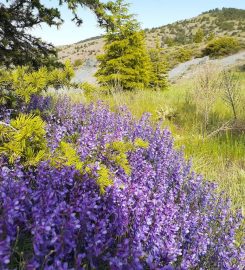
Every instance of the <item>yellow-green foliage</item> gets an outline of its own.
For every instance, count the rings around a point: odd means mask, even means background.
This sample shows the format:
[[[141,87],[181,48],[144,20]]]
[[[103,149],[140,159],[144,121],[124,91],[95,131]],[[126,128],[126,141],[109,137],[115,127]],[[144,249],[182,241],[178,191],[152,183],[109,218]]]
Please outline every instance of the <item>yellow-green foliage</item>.
[[[197,43],[201,43],[203,41],[204,37],[204,31],[202,29],[198,29],[195,35],[194,36],[194,42]]]
[[[58,167],[63,166],[72,166],[76,168],[81,174],[93,174],[93,171],[91,169],[91,165],[93,168],[94,162],[95,161],[87,160],[84,162],[82,162],[76,150],[75,149],[76,146],[74,144],[68,143],[64,141],[61,141],[59,146],[53,154],[51,160],[51,165],[54,166]],[[111,185],[113,184],[113,182],[110,171],[104,164],[100,163],[99,165],[99,169],[97,171],[97,178],[96,182],[98,185],[102,194],[104,193],[106,188]],[[87,165],[89,164],[90,166]]]
[[[136,138],[134,142],[122,141],[115,141],[111,143],[106,145],[106,157],[108,158],[109,162],[112,162],[117,166],[121,167],[127,175],[130,175],[131,171],[131,167],[128,161],[127,153],[133,151],[134,151],[139,148],[147,148],[148,146],[148,142],[146,142],[140,138]],[[112,172],[103,164],[100,164],[100,167],[97,173],[98,173],[97,184],[99,185],[101,193],[105,193],[105,188],[113,184],[112,176]]]
[[[75,73],[70,61],[66,61],[63,69],[55,69],[47,74],[48,87],[53,87],[57,88],[65,86],[68,87],[77,86],[71,82],[72,77],[74,77]]]
[[[80,160],[80,158],[77,153],[75,149],[75,146],[69,143],[62,141],[61,141],[59,146],[53,156],[51,160],[51,164],[55,166],[65,165],[66,166],[73,166],[78,170],[81,172],[83,172],[83,167],[84,163]]]
[[[129,90],[142,89],[149,85],[151,66],[149,56],[146,49],[145,36],[141,30],[138,22],[134,19],[132,15],[128,14],[128,4],[124,4],[122,0],[116,0],[112,14],[112,18],[114,21],[114,27],[108,31],[105,37],[104,54],[98,56],[99,64],[98,70],[95,74],[99,83],[103,86],[108,86],[116,88],[120,87],[124,90]]]
[[[132,144],[128,142],[119,141],[115,141],[110,145],[108,145],[108,149],[114,150],[111,156],[111,159],[116,165],[121,167],[125,172],[125,173],[129,175],[131,172],[131,168],[128,162],[127,156],[127,152],[128,152],[131,150],[133,150],[133,144]]]
[[[191,59],[192,53],[189,49],[185,48],[179,48],[176,52],[176,56],[178,60],[178,62],[182,63],[183,62],[187,61]]]
[[[148,142],[143,140],[144,139],[138,138],[136,138],[134,142],[134,146],[137,148],[146,148],[150,145],[149,144]]]
[[[58,87],[71,85],[70,79],[74,76],[74,72],[70,63],[66,61],[64,69],[54,69],[53,71],[49,71],[45,66],[36,71],[31,71],[26,67],[18,67],[14,70],[6,71],[8,70],[0,70],[0,104],[6,104],[10,98],[14,99],[19,99],[27,103],[29,102],[32,95],[35,94],[39,94],[44,91],[45,91],[50,87],[58,88]]]
[[[216,38],[210,41],[206,46],[203,51],[203,55],[208,55],[212,57],[224,56],[227,55],[237,52],[240,48],[240,47],[239,43],[237,39],[233,37],[223,36],[225,37],[222,37]]]
[[[109,160],[115,163],[115,164],[123,169],[125,173],[129,175],[131,172],[131,168],[128,161],[127,154],[129,152],[134,151],[138,148],[147,148],[148,146],[148,142],[146,142],[140,138],[136,138],[134,142],[116,141],[112,142],[111,144],[107,144],[106,146],[108,153],[107,153]]]
[[[11,121],[9,125],[0,122],[0,154],[5,154],[8,158],[10,163],[13,163],[16,159],[20,159],[24,165],[35,165],[46,157],[47,153],[47,146],[45,138],[46,133],[44,128],[45,124],[43,120],[38,116],[30,115],[20,114],[17,119]]]
[[[83,65],[84,64],[84,60],[83,60],[79,58],[80,59],[76,59],[73,64],[73,67],[76,68],[77,68]]]
[[[191,59],[194,54],[195,56],[196,51],[194,48],[190,48],[190,46],[180,46],[178,47],[174,47],[168,50],[164,50],[163,53],[163,54],[165,57],[169,68],[172,68],[178,64],[181,63],[185,62]]]
[[[32,94],[37,94],[41,92],[45,87],[46,89],[47,81],[47,69],[45,68],[41,68],[37,71],[35,71],[31,73],[28,72],[28,68],[26,67],[18,67],[17,69],[13,71],[9,78],[10,78],[15,94],[25,100],[25,103],[29,101]]]
[[[94,95],[95,93],[99,91],[98,87],[94,85],[87,82],[84,82],[80,84],[80,88],[83,90],[85,97],[91,99]]]
[[[105,193],[105,189],[113,184],[113,182],[110,171],[104,164],[100,164],[100,167],[97,172],[98,174],[97,180],[96,182],[98,185],[100,189],[100,191],[103,195]]]

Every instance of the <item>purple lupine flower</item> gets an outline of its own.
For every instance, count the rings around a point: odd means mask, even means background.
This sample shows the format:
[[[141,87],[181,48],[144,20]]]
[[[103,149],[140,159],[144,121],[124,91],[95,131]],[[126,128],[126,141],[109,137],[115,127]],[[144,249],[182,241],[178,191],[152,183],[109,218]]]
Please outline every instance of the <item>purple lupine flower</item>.
[[[55,150],[61,140],[75,137],[78,153],[82,161],[93,159],[90,168],[96,172],[96,163],[106,162],[114,176],[113,185],[107,188],[105,194],[101,194],[93,176],[89,174],[80,175],[73,167],[54,168],[46,161],[33,168],[26,169],[17,163],[11,167],[1,158],[0,163],[0,269],[13,269],[19,259],[18,254],[22,254],[25,269],[61,269],[85,269],[110,269],[114,270],[141,269],[177,270],[192,269],[242,269],[243,248],[235,244],[235,233],[242,219],[240,212],[233,214],[227,200],[217,194],[215,185],[192,172],[190,163],[184,160],[182,153],[175,150],[172,136],[168,130],[163,130],[159,127],[153,128],[150,123],[149,116],[145,115],[137,122],[124,107],[117,113],[112,112],[102,103],[87,106],[80,104],[73,105],[66,98],[58,101],[51,113],[47,115],[47,139],[51,151]],[[137,137],[149,142],[147,149],[141,148],[128,152],[128,159],[131,169],[131,175],[126,174],[123,169],[106,160],[106,143],[127,140],[133,142]]]

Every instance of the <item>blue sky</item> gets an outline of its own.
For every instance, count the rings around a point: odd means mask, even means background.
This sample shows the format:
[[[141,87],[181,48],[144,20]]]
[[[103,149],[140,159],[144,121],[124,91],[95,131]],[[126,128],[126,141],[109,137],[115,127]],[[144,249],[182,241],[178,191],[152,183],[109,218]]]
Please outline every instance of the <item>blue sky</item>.
[[[124,0],[127,2],[131,3],[130,12],[136,14],[138,19],[141,23],[142,28],[150,28],[160,26],[180,20],[196,16],[205,11],[216,8],[227,7],[231,7],[245,9],[245,0]],[[46,26],[38,27],[31,32],[46,41],[53,43],[55,45],[61,45],[70,44],[91,37],[103,34],[103,30],[100,29],[97,24],[96,18],[89,9],[85,8],[84,9],[80,8],[79,13],[84,20],[83,26],[77,27],[71,21],[72,15],[70,11],[69,12],[65,6],[61,8],[61,13],[65,22],[58,31],[55,27],[51,27]],[[54,6],[59,1],[55,0],[43,0],[42,2],[50,6]]]

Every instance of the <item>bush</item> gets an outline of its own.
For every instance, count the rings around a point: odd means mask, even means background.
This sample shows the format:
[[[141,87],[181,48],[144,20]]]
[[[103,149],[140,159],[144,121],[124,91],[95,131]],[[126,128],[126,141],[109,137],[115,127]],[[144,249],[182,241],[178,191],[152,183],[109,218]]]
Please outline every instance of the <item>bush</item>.
[[[27,67],[18,67],[14,70],[0,69],[0,118],[4,114],[6,110],[16,110],[17,113],[30,102],[31,98],[35,95],[39,95],[44,92],[51,88],[59,89],[59,88],[75,86],[75,83],[71,83],[71,79],[74,75],[74,72],[69,62],[66,62],[63,69],[55,69],[50,71],[45,67],[41,68],[36,71],[31,70]]]
[[[79,58],[80,59],[76,59],[73,64],[73,67],[76,68],[77,68],[83,65],[84,64],[84,60],[83,60]]]
[[[165,54],[168,62],[169,62],[169,66],[172,67],[180,63],[182,63],[190,60],[192,56],[192,51],[189,49],[184,47],[180,47],[173,51],[168,54]]]
[[[203,136],[205,136],[209,125],[210,115],[211,112],[215,103],[220,96],[220,67],[212,63],[207,62],[199,67],[195,75],[195,88],[193,92],[192,99],[196,106],[196,112],[202,116],[203,123],[202,128]]]
[[[187,42],[187,37],[184,31],[184,30],[181,32],[177,32],[175,36],[174,42],[178,44],[186,44]]]
[[[94,96],[101,95],[103,91],[103,88],[89,83],[87,82],[83,82],[85,83],[81,83],[80,88],[82,89],[85,96],[87,98],[90,100],[92,100]]]
[[[241,221],[240,213],[233,215],[229,208],[229,203],[216,193],[215,186],[192,171],[189,163],[184,160],[182,153],[174,150],[173,140],[169,131],[151,127],[147,115],[137,122],[123,107],[118,114],[110,112],[103,104],[85,106],[72,104],[67,100],[59,100],[52,115],[47,120],[46,128],[48,144],[51,152],[64,151],[71,151],[72,155],[64,154],[64,163],[53,165],[47,160],[25,170],[19,161],[9,166],[3,154],[0,158],[0,269],[167,269],[242,269],[242,257],[238,244],[235,240],[235,233]]]
[[[192,55],[192,54],[191,50],[185,48],[181,48],[179,49],[178,49],[176,53],[176,57],[178,61],[179,62],[181,63],[187,61],[191,59]]]
[[[194,39],[193,39],[195,43],[201,43],[203,41],[204,37],[204,31],[203,30],[199,28],[195,34],[194,37]]]
[[[216,57],[228,55],[235,53],[240,50],[239,42],[235,39],[236,38],[224,36],[226,37],[221,37],[211,40],[204,49],[203,51],[203,55],[205,56],[208,55],[212,57]]]
[[[24,165],[35,165],[45,157],[47,151],[47,147],[45,137],[46,133],[44,127],[45,124],[39,116],[31,115],[20,114],[17,119],[9,121],[11,122],[7,125],[0,122],[0,155],[5,154],[9,160],[10,163],[14,163],[17,159],[21,160]]]
[[[168,45],[170,47],[174,46],[175,44],[175,43],[174,39],[168,36],[164,39],[164,43]]]

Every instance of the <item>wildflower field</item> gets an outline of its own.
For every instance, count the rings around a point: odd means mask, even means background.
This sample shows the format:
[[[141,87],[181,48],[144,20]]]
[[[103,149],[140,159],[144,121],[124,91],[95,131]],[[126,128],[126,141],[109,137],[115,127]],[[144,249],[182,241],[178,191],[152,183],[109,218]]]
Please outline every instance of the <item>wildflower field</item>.
[[[103,102],[92,105],[75,104],[67,97],[59,98],[55,100],[50,97],[33,96],[30,103],[16,119],[8,122],[9,113],[5,113],[5,128],[12,130],[1,138],[0,201],[0,228],[1,232],[0,251],[0,261],[1,269],[242,269],[243,248],[236,234],[241,225],[242,217],[240,211],[232,212],[228,201],[217,192],[215,184],[207,181],[193,171],[190,163],[184,159],[182,152],[175,150],[172,135],[168,129],[163,129],[158,125],[152,125],[147,114],[137,120],[125,107],[113,113]],[[27,114],[32,112],[40,112],[40,116]],[[35,155],[37,162],[32,161]],[[15,145],[10,144],[15,140]],[[31,140],[31,145],[26,143]]]
[[[244,222],[245,198],[245,89],[244,40],[244,10],[229,8],[217,9],[201,14],[198,18],[143,31],[141,25],[129,11],[131,6],[125,1],[76,0],[48,1],[7,0],[0,2],[0,270],[244,270],[245,260]],[[85,7],[92,11],[103,30],[103,49],[97,54],[99,47],[95,38],[69,45],[56,47],[33,34],[39,26],[59,27],[68,18],[63,12],[63,6],[72,13],[70,18],[79,27],[83,22],[79,11]],[[202,57],[207,55],[213,58],[227,55],[231,56],[226,66],[217,60],[205,58],[189,62],[180,75],[171,77],[169,69],[194,57]],[[82,79],[78,76],[83,67],[87,75]],[[88,82],[92,71],[94,84]],[[55,33],[44,36],[55,39]],[[232,54],[239,51],[239,59]],[[150,43],[145,41],[148,32]],[[69,30],[69,35],[79,32]]]

